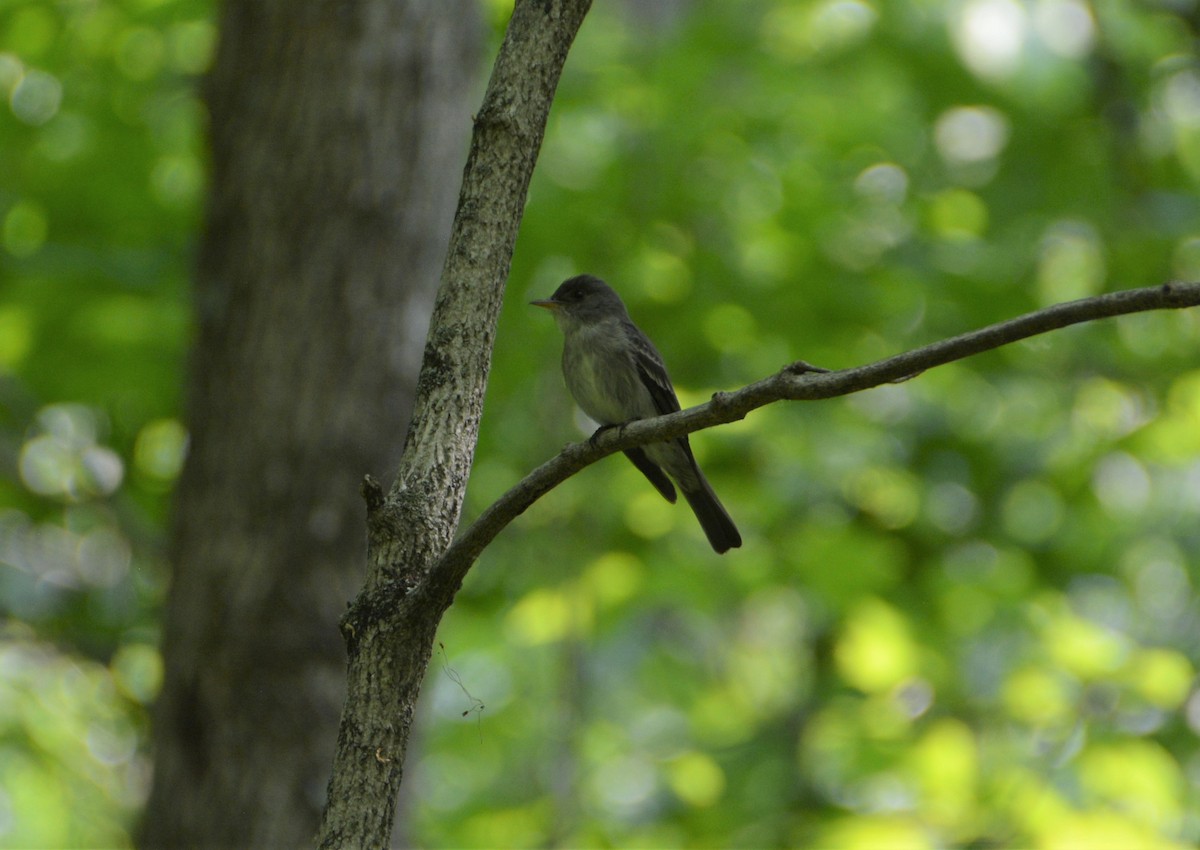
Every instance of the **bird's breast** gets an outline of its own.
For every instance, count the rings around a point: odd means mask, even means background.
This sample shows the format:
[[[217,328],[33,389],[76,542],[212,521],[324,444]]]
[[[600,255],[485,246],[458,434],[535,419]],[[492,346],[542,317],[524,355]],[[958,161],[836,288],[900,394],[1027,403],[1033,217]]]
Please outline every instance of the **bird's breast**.
[[[569,390],[582,410],[591,418],[601,424],[617,424],[654,414],[653,403],[638,374],[619,329],[602,326],[580,327],[565,338],[563,361],[564,376]]]

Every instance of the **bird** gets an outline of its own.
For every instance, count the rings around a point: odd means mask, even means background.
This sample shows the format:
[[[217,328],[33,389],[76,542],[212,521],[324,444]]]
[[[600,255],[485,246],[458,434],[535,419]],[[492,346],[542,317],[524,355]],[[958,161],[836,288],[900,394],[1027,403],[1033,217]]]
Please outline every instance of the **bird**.
[[[681,407],[661,355],[649,338],[633,322],[619,294],[599,277],[583,274],[566,279],[549,298],[530,302],[551,312],[564,336],[562,367],[567,388],[583,412],[600,425],[597,435],[603,430],[635,420],[677,412]],[[741,534],[696,462],[686,435],[678,438],[623,451],[628,458],[668,502],[675,503],[677,484],[717,554],[742,546]]]

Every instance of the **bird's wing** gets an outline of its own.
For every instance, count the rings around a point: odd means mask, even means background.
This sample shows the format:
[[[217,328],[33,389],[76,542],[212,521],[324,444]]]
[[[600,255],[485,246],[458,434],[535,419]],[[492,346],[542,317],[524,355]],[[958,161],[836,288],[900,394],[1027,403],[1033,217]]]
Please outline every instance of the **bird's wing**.
[[[660,415],[678,411],[681,407],[661,357],[651,341],[635,326],[630,323],[626,329],[631,340],[634,353],[635,364],[640,378],[650,395],[656,410]]]
[[[648,391],[658,414],[663,415],[678,411],[681,407],[662,359],[652,342],[635,326],[630,323],[630,329],[636,365],[640,379]],[[688,439],[685,435],[674,441],[683,449],[689,461],[695,463]],[[653,476],[643,471],[651,481],[669,500],[673,502]]]

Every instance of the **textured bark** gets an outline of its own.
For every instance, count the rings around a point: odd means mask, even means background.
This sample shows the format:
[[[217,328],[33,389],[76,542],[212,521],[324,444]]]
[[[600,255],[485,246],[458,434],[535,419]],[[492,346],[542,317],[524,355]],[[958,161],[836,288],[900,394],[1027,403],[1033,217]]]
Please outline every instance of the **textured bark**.
[[[319,841],[321,847],[379,847],[388,845],[414,707],[431,652],[437,626],[460,584],[434,580],[433,566],[449,546],[457,527],[473,456],[501,300],[529,184],[562,65],[591,0],[518,0],[479,112],[423,360],[414,410],[396,480],[387,495],[370,481],[363,490],[368,502],[368,572],[363,591],[342,623],[350,658],[347,695]]]
[[[164,633],[165,683],[154,720],[155,775],[139,842],[146,847],[299,847],[310,843],[322,811],[344,685],[344,650],[335,624],[362,581],[365,550],[358,482],[364,472],[391,469],[411,406],[425,329],[449,231],[470,117],[470,95],[481,38],[474,0],[230,0],[223,6],[218,54],[206,88],[213,148],[213,187],[197,277],[198,337],[193,356],[189,406],[190,454],[179,488],[171,537],[173,572]]]

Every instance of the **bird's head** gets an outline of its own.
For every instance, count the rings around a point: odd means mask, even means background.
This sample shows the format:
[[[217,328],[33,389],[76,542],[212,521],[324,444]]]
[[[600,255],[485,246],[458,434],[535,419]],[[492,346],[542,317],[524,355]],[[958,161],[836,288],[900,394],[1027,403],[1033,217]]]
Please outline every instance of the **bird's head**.
[[[579,275],[563,282],[549,299],[537,300],[530,303],[551,311],[560,327],[564,330],[572,326],[593,324],[608,319],[620,319],[628,317],[626,310],[618,294],[603,281],[591,275]]]

